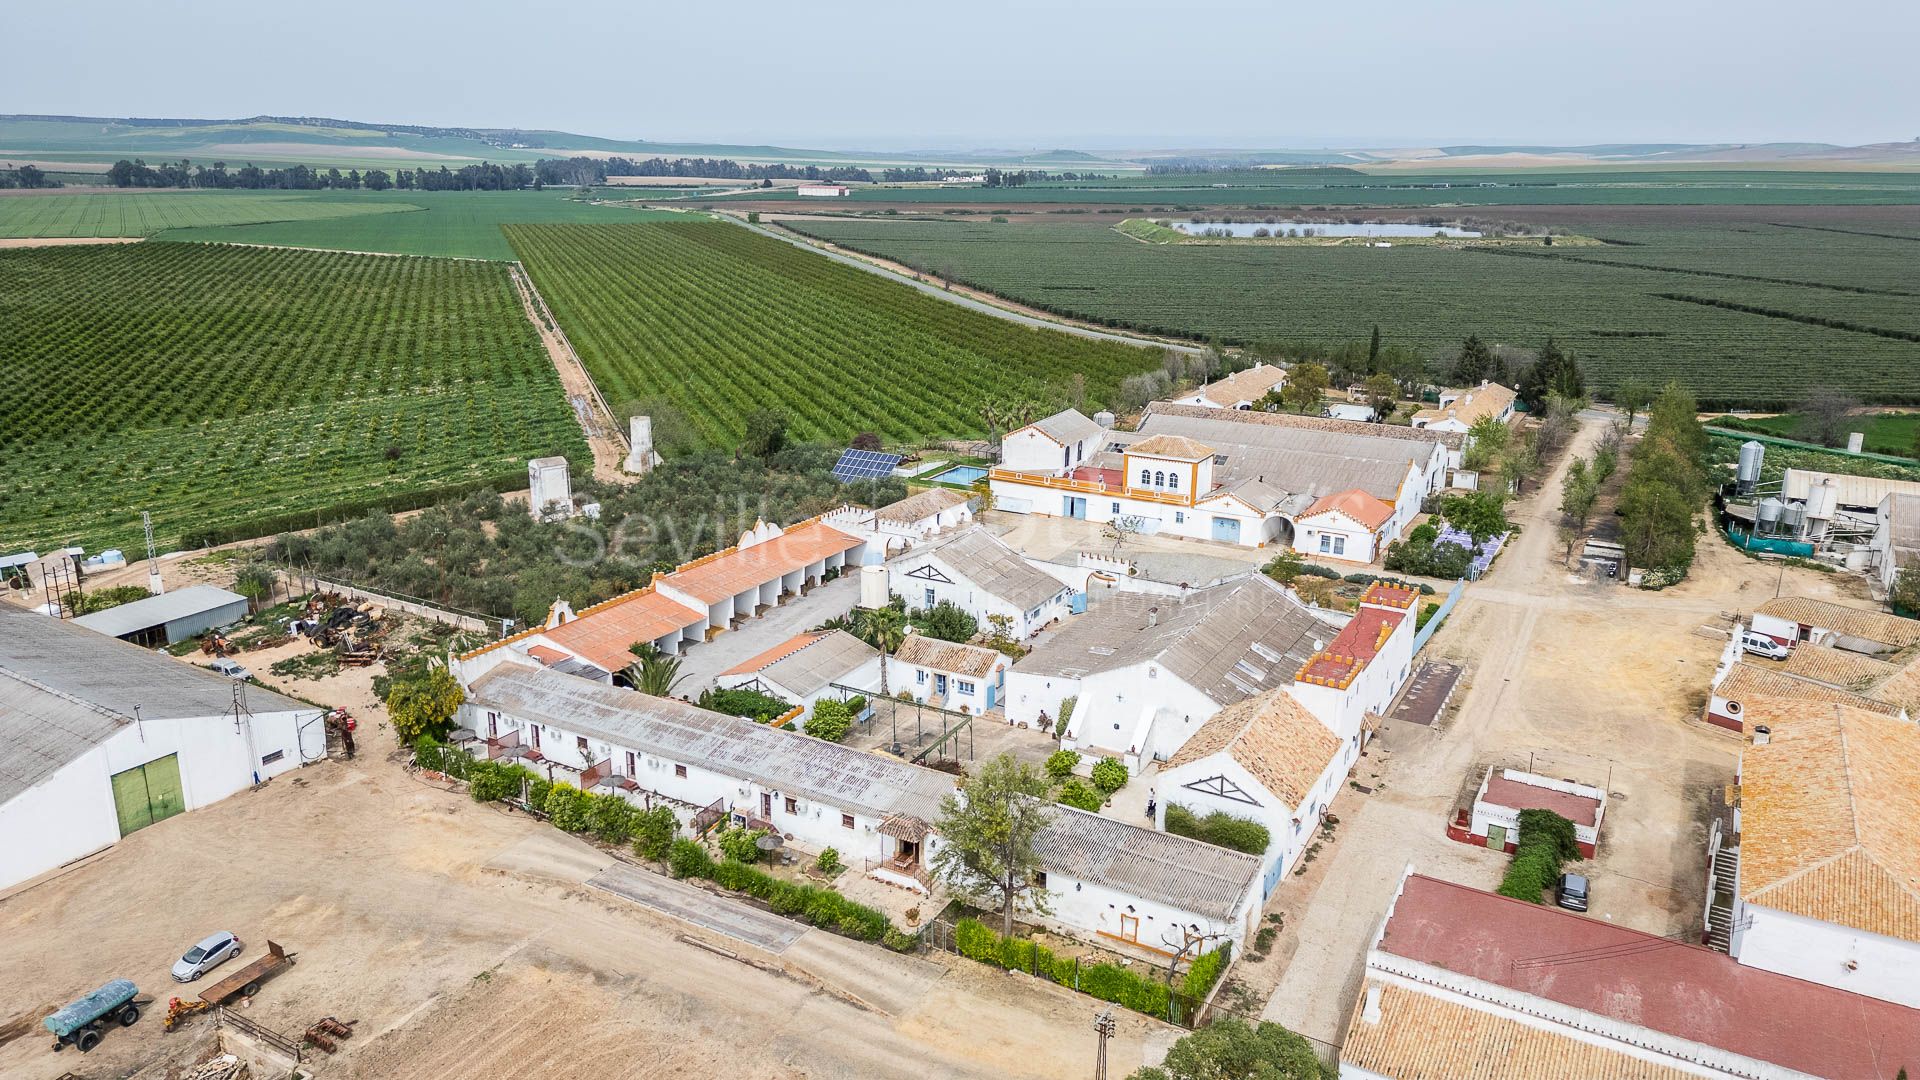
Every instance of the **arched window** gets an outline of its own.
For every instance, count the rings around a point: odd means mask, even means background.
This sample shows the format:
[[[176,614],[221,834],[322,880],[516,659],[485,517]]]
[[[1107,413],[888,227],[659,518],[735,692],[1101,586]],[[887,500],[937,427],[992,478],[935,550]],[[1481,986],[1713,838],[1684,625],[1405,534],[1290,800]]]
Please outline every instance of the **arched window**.
[[[1154,476],[1154,487],[1165,487],[1165,477],[1163,473],[1155,471]]]
[[[1178,478],[1177,473],[1170,471],[1167,475],[1167,489],[1174,491],[1178,491]]]
[[[1140,486],[1150,486],[1152,481],[1150,470],[1143,468],[1140,475]]]

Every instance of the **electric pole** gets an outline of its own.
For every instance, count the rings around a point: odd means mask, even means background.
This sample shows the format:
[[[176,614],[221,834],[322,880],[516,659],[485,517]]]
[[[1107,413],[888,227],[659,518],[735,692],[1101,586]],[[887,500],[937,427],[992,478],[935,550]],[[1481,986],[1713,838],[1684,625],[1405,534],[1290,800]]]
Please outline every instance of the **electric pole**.
[[[1095,1080],[1107,1080],[1108,1075],[1107,1064],[1107,1043],[1118,1028],[1113,1016],[1113,1009],[1109,1007],[1096,1016],[1094,1026],[1099,1038]]]
[[[150,513],[143,511],[142,515],[149,568],[149,592],[155,595],[163,593],[164,587],[160,570],[157,560],[157,553]]]

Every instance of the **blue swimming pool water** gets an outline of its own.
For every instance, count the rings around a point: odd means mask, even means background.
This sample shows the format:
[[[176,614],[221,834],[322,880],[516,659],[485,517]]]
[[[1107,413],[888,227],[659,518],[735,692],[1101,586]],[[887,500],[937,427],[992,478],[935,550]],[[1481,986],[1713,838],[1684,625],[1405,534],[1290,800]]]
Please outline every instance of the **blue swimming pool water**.
[[[974,466],[955,466],[929,478],[932,482],[969,486],[988,475],[988,469]]]

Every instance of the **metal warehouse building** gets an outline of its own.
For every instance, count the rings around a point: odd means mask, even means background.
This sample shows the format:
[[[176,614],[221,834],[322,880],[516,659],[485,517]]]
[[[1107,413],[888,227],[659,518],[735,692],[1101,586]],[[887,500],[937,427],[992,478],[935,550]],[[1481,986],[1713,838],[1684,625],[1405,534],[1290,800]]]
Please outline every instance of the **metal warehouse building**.
[[[324,711],[44,615],[0,605],[0,839],[0,891],[106,847],[132,831],[206,805],[325,755]]]
[[[176,591],[153,596],[76,618],[73,622],[101,634],[149,647],[173,644],[245,618],[248,613],[248,601],[238,594],[211,585],[195,585]]]

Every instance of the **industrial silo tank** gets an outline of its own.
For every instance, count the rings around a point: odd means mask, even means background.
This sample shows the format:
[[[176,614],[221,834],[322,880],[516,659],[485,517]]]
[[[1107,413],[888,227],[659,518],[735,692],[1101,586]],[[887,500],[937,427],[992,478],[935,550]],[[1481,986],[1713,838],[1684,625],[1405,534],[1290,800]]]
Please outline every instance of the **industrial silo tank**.
[[[1757,441],[1749,441],[1741,445],[1736,473],[1737,489],[1743,493],[1752,491],[1759,481],[1764,455],[1764,446]]]
[[[1760,531],[1770,532],[1776,529],[1781,519],[1784,507],[1780,499],[1769,497],[1760,501],[1756,507],[1756,521]]]

